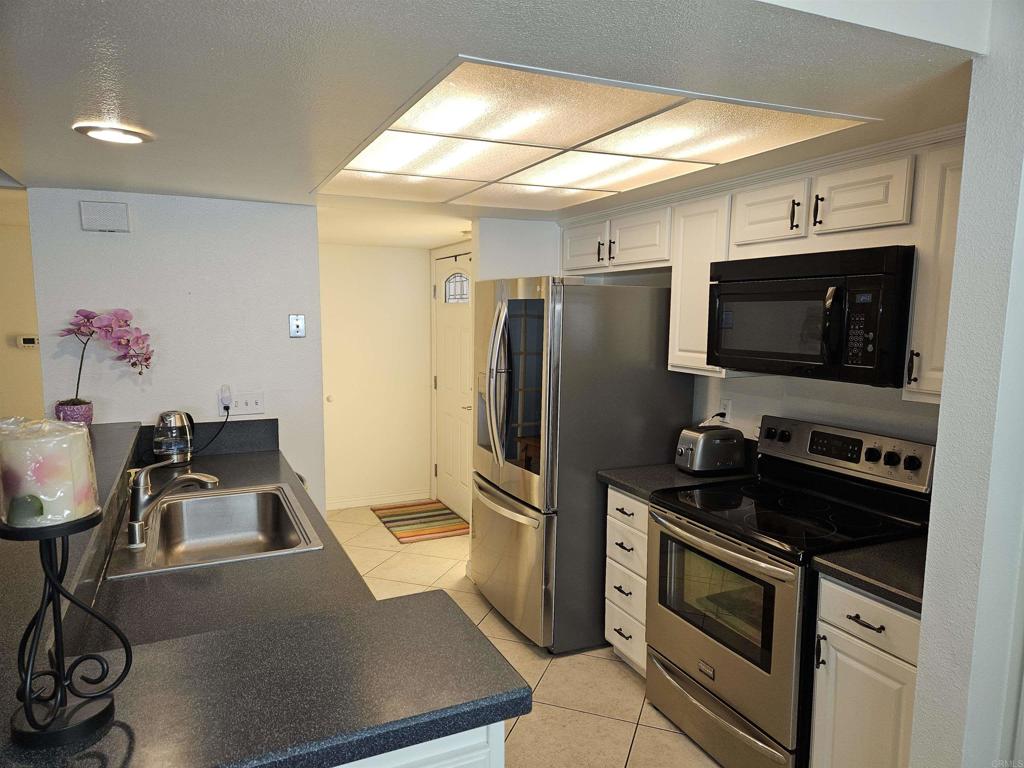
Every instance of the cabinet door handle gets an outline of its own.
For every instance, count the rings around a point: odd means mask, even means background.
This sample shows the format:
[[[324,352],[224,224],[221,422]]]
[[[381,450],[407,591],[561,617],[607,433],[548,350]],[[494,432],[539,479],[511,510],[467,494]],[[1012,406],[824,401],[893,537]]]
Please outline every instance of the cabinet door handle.
[[[826,665],[826,661],[822,656],[822,642],[827,640],[826,636],[818,634],[816,635],[815,652],[815,670]]]
[[[885,625],[873,625],[862,619],[859,613],[847,614],[846,618],[852,621],[860,626],[880,634],[885,631]]]
[[[597,261],[600,262],[604,260],[602,253],[604,242],[599,240],[597,246]]]
[[[615,510],[625,516],[630,517],[635,516],[635,513],[628,511],[623,507],[616,507]]]
[[[618,585],[614,585],[614,589],[624,596],[628,597],[632,595],[632,591],[624,590],[622,586]]]
[[[799,224],[795,222],[796,212],[796,208],[802,204],[795,199],[791,199],[791,204],[789,217],[790,221],[789,228],[791,230],[799,228]]]
[[[815,194],[815,199],[813,211],[812,222],[812,226],[816,226],[822,224],[822,220],[818,218],[819,210],[819,204],[825,201],[825,197]]]
[[[617,634],[627,641],[632,639],[632,635],[624,633],[621,628],[616,627],[614,630]]]
[[[622,541],[616,541],[615,545],[626,552],[630,552],[634,551],[634,547],[625,545]]]
[[[615,240],[610,239],[608,242],[608,261],[610,262],[614,260],[613,250],[613,246],[617,243]]]
[[[915,366],[915,359],[920,357],[920,353],[912,349],[911,349],[908,357],[907,368],[907,384],[911,384],[918,381],[918,377],[913,375]]]

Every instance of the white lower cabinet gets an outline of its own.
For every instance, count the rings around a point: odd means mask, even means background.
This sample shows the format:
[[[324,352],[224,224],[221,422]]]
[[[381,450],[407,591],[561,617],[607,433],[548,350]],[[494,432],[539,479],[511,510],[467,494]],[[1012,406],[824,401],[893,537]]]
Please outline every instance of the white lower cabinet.
[[[348,768],[504,768],[504,722],[499,722],[485,726],[344,764]]]
[[[605,612],[605,638],[613,646],[614,652],[642,675],[646,674],[646,641],[645,634],[646,610],[647,502],[609,487],[607,501],[607,522]]]
[[[908,766],[916,676],[916,668],[906,661],[822,619],[820,609],[816,629],[815,660],[810,768],[904,768]],[[873,599],[872,614],[882,631],[868,630],[869,635],[884,636],[890,617],[907,617],[901,611]],[[844,587],[837,587],[831,596],[822,593],[822,600],[842,600],[845,593],[858,599],[862,607],[866,597]],[[838,615],[860,627],[851,617],[862,618],[860,613],[847,613],[840,605]]]

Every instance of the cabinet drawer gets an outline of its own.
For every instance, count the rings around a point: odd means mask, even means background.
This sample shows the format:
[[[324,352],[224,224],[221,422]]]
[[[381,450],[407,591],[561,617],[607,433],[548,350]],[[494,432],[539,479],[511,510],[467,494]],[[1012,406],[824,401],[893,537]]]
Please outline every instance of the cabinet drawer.
[[[646,663],[645,658],[646,649],[645,630],[643,625],[612,602],[606,600],[605,631],[606,640],[618,651],[640,669],[643,669]]]
[[[610,518],[626,524],[642,533],[646,533],[647,529],[648,503],[609,487],[607,499],[607,511]]]
[[[624,610],[641,623],[645,625],[646,603],[646,580],[610,559],[606,559],[606,599]]]
[[[818,614],[819,618],[881,650],[885,651],[916,666],[920,623],[918,619],[890,606],[842,586],[824,577],[821,581]],[[859,621],[877,627],[884,627],[883,631],[875,631],[850,617],[857,617]]]
[[[646,535],[609,517],[607,524],[607,532],[606,553],[608,557],[641,577],[646,579],[647,539]]]

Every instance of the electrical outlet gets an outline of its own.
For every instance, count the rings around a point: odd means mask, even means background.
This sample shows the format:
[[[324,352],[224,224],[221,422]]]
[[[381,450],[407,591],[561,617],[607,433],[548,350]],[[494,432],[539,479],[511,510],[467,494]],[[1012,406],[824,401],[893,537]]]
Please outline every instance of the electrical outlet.
[[[733,402],[732,399],[723,398],[720,401],[719,411],[726,413],[722,419],[726,424],[731,422]]]
[[[239,394],[234,397],[231,409],[232,415],[247,415],[260,414],[264,413],[264,396],[263,392],[248,392]]]

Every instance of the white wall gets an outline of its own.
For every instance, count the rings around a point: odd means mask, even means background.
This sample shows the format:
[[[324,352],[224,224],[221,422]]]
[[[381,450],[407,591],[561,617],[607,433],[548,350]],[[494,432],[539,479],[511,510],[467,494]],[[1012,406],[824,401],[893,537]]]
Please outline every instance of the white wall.
[[[561,230],[556,222],[543,221],[482,218],[474,221],[472,240],[472,251],[477,254],[476,279],[480,280],[560,274],[560,246]]]
[[[296,471],[306,475],[313,500],[323,508],[324,496],[320,333],[315,209],[311,207],[200,198],[60,189],[30,189],[29,207],[43,371],[44,403],[50,413],[56,400],[73,396],[79,348],[77,340],[55,336],[77,308],[105,309],[122,306],[134,312],[138,326],[151,333],[155,351],[152,369],[140,378],[103,348],[90,346],[82,381],[82,396],[95,402],[96,422],[135,420],[152,424],[160,410],[182,408],[203,422],[218,419],[217,396],[221,383],[231,384],[235,392],[256,389],[265,393],[265,417],[279,419],[282,450]],[[125,234],[85,232],[80,229],[79,200],[128,202],[132,232]],[[305,313],[308,335],[303,339],[288,338],[288,313]]]
[[[1024,255],[1024,225],[1021,208],[1024,151],[1024,5],[1017,0],[999,0],[993,4],[990,55],[975,60],[972,78],[950,311],[924,594],[911,764],[915,766],[986,766],[1023,757],[1020,742],[1013,753],[1009,735],[1016,719],[1021,676],[1021,554],[1024,507],[1020,438],[1024,430],[1021,395],[1024,384],[1024,345],[1021,338]]]
[[[742,430],[748,438],[755,438],[762,416],[766,414],[794,418],[879,433],[929,443],[935,443],[939,406],[930,404],[901,401],[900,389],[881,389],[862,385],[775,376],[758,376],[722,380],[697,376],[694,382],[694,420],[699,421],[718,411],[723,398],[732,399],[731,425]]]
[[[324,396],[333,400],[324,404],[328,508],[339,508],[430,497],[431,408],[430,265],[427,249],[419,249],[320,244],[321,306],[323,321]]]
[[[780,6],[896,33],[974,52],[987,52],[989,48],[989,23],[992,5],[991,0],[869,0],[761,0]]]

